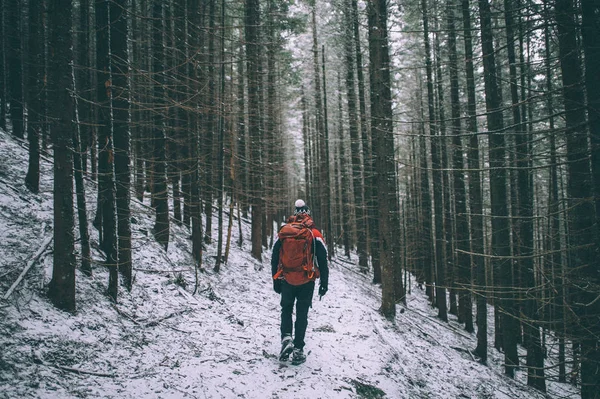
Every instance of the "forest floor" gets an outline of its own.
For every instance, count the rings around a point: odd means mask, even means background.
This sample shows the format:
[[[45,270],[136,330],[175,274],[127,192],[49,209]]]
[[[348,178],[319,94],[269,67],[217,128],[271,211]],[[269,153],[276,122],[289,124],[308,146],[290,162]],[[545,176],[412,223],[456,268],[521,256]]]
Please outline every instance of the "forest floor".
[[[148,206],[132,201],[135,280],[131,293],[120,287],[119,303],[115,305],[104,295],[109,277],[92,227],[94,277],[77,274],[77,313],[71,314],[58,311],[49,302],[45,294],[52,271],[51,243],[7,300],[0,300],[0,398],[433,398],[578,398],[577,387],[550,381],[547,396],[527,387],[523,370],[514,381],[502,375],[502,354],[491,348],[488,367],[474,360],[475,334],[465,333],[452,315],[449,324],[438,321],[422,290],[413,283],[406,307],[399,305],[395,323],[379,315],[380,289],[370,283],[370,278],[357,273],[356,259],[333,259],[328,294],[320,300],[315,296],[309,316],[305,364],[297,366],[279,362],[279,297],[272,290],[269,264],[270,252],[266,250],[261,263],[250,257],[249,220],[242,219],[243,243],[240,248],[236,218],[229,261],[218,274],[212,271],[216,257],[216,243],[207,245],[197,294],[192,295],[195,280],[188,229],[172,224],[169,251],[162,250],[152,237],[153,216]],[[43,162],[40,194],[30,194],[23,184],[27,163],[26,146],[0,131],[0,299],[6,292],[52,232],[52,166],[46,158]],[[94,184],[87,182],[89,217],[95,215]]]

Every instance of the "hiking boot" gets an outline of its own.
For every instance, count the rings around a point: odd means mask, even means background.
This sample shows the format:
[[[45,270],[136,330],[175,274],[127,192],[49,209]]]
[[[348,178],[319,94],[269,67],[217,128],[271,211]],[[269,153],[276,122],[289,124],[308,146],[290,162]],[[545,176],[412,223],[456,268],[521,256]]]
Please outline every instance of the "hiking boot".
[[[282,345],[280,353],[279,358],[280,361],[284,361],[288,360],[289,356],[292,352],[294,348],[293,340],[291,336],[284,336],[282,340]]]
[[[292,364],[294,365],[298,365],[304,363],[306,359],[306,355],[304,354],[303,349],[295,348],[293,351],[292,360]]]

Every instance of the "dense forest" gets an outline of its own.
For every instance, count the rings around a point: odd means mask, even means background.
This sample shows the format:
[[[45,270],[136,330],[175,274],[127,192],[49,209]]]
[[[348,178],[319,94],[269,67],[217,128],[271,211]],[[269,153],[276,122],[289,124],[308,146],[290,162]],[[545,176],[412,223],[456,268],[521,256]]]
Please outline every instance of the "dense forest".
[[[544,393],[548,377],[580,386],[582,399],[600,398],[600,9],[598,0],[403,0],[2,0],[0,22],[0,127],[29,146],[29,168],[22,178],[31,193],[39,190],[41,156],[52,157],[54,186],[53,271],[47,297],[56,307],[73,313],[77,307],[75,271],[92,275],[90,229],[97,229],[109,276],[106,295],[118,303],[120,287],[132,288],[132,197],[151,206],[155,219],[152,236],[166,251],[171,242],[173,224],[189,228],[198,286],[204,269],[203,248],[215,242],[218,249],[214,273],[227,263],[231,247],[249,239],[254,259],[268,258],[275,233],[297,198],[305,198],[327,242],[329,258],[357,256],[357,266],[382,292],[380,313],[393,320],[411,288],[408,275],[414,275],[443,322],[454,314],[467,332],[477,334],[476,358],[485,365],[491,345],[504,354],[504,371],[508,378],[525,371],[528,384]],[[96,212],[89,221],[85,193],[91,184],[98,189]],[[251,219],[251,235],[242,237],[241,216]],[[487,306],[494,307],[494,326],[487,326]],[[240,242],[232,242],[232,229],[239,229]],[[494,342],[488,342],[488,329],[494,331]],[[558,357],[550,368],[548,356]]]

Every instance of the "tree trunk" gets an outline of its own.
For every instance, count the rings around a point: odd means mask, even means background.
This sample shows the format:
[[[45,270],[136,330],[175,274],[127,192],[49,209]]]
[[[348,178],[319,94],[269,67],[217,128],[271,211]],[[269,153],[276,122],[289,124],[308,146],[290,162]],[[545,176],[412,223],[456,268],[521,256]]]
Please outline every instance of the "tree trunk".
[[[7,49],[5,22],[5,17],[6,11],[5,2],[0,3],[0,129],[6,130],[6,114],[8,97],[6,92],[6,88],[7,80],[6,82],[7,70],[5,61]]]
[[[505,290],[513,287],[512,269],[510,263],[507,259],[510,255],[510,237],[507,201],[504,126],[496,69],[490,6],[488,0],[479,0],[483,60],[488,131],[490,146],[489,154],[492,228],[492,260],[494,268],[499,271],[501,281],[495,283],[501,285]],[[511,291],[503,294],[501,301],[503,313],[502,321],[503,343],[505,354],[505,374],[514,378],[514,371],[518,364],[516,340],[516,319],[514,299]]]
[[[342,238],[345,256],[350,260],[350,241],[349,237],[351,228],[350,218],[347,214],[351,207],[350,196],[350,179],[348,175],[348,171],[350,168],[346,151],[345,138],[343,120],[343,115],[342,88],[340,75],[338,72],[338,136],[339,142],[338,153],[338,157],[340,161],[341,187],[341,214],[343,215],[342,220]]]
[[[354,62],[355,50],[352,45],[351,36],[347,35],[346,39],[344,40],[346,61],[346,82],[350,140],[351,148],[352,174],[354,201],[356,233],[357,235],[357,250],[359,261],[359,268],[362,273],[368,273],[367,234],[367,222],[364,203],[363,202],[363,182],[359,130],[358,129],[359,115],[357,114],[356,93],[355,89],[356,85],[354,72],[355,64]],[[351,24],[350,15],[348,15],[348,27],[352,26]]]
[[[7,51],[8,80],[8,96],[10,104],[10,115],[12,126],[12,133],[16,138],[24,139],[23,91],[22,88],[23,81],[22,44],[23,31],[22,33],[22,0],[13,0],[8,2],[6,9],[6,21],[10,21],[10,27],[7,27]]]
[[[168,189],[166,171],[166,141],[164,117],[162,113],[165,99],[164,78],[164,14],[162,2],[155,2],[152,9],[153,23],[152,43],[153,61],[153,72],[155,75],[155,81],[153,91],[154,96],[153,100],[155,107],[153,119],[154,139],[153,191],[155,196],[156,214],[154,229],[154,235],[158,243],[167,251],[169,243],[170,228],[168,198]]]
[[[76,308],[75,287],[75,270],[76,266],[74,248],[73,181],[73,172],[72,153],[70,149],[72,142],[73,118],[74,114],[73,102],[69,92],[72,87],[72,72],[70,64],[72,57],[71,19],[72,15],[72,5],[70,0],[51,0],[48,11],[50,30],[49,50],[52,55],[49,60],[49,80],[52,90],[52,107],[51,114],[55,122],[52,131],[54,154],[54,229],[53,271],[48,294],[53,304],[58,308],[70,312],[74,312]]]
[[[245,29],[248,91],[248,128],[250,140],[250,177],[251,188],[250,193],[250,201],[252,208],[252,256],[258,260],[262,260],[262,230],[263,206],[260,194],[261,168],[261,151],[260,144],[261,140],[260,123],[260,102],[259,91],[261,87],[259,83],[260,76],[259,71],[260,56],[259,35],[260,11],[259,0],[247,0],[245,7]]]
[[[443,277],[444,276],[442,247],[443,231],[442,190],[440,154],[440,145],[438,127],[436,120],[434,105],[434,91],[432,71],[432,63],[427,11],[428,7],[427,0],[421,0],[421,9],[423,20],[423,33],[426,68],[429,135],[431,146],[433,197],[434,227],[435,228],[434,239],[434,246],[435,252],[434,263],[436,291],[436,304],[438,308],[438,315],[442,320],[447,321],[446,304],[446,298]]]
[[[457,251],[455,268],[459,285],[459,300],[464,318],[466,332],[474,332],[472,312],[471,281],[471,264],[469,256],[465,253],[469,251],[469,225],[467,217],[466,194],[466,187],[464,179],[463,154],[464,149],[461,138],[461,119],[457,53],[455,18],[456,1],[452,0],[447,0],[447,17],[450,87],[450,91],[452,126],[452,159],[454,191],[454,203],[456,231],[454,237],[455,247]]]
[[[112,95],[114,140],[115,152],[114,157],[116,184],[116,199],[118,223],[118,268],[124,279],[124,283],[129,291],[132,287],[131,220],[130,203],[131,170],[130,165],[129,95],[128,70],[128,55],[127,44],[128,32],[127,9],[127,0],[112,0],[110,8],[111,23],[110,34],[111,47]]]
[[[600,201],[600,83],[597,75],[600,70],[600,50],[598,46],[600,42],[600,5],[598,1],[588,0],[582,0],[581,4],[582,10],[582,30],[585,66],[585,78],[588,113],[588,123],[590,134],[592,153],[591,159],[592,169],[592,177],[595,194],[596,226],[595,250],[597,255],[600,250]],[[585,344],[588,350],[586,364],[587,370],[582,372],[582,378],[591,384],[584,390],[590,393],[595,392],[596,398],[600,397],[600,358],[600,326],[597,322],[593,331],[596,337],[594,345],[593,340]],[[596,287],[600,287],[600,264],[597,259],[595,263],[590,269],[589,277],[594,283]],[[600,302],[596,301],[594,308],[589,310],[589,314],[600,315]]]
[[[102,241],[101,245],[106,255],[105,265],[109,268],[109,274],[108,295],[115,301],[117,300],[118,288],[118,260],[116,231],[117,227],[115,200],[114,161],[110,95],[111,87],[109,52],[109,1],[96,1],[96,26],[97,98],[99,106],[98,113],[98,169],[99,191],[98,198],[99,207],[98,211],[101,216]]]
[[[212,242],[212,225],[214,172],[215,172],[214,164],[216,125],[216,104],[217,96],[216,84],[218,80],[215,65],[217,32],[215,26],[215,4],[216,0],[208,0],[208,33],[207,37],[208,45],[208,53],[207,84],[208,90],[205,94],[207,95],[204,106],[206,107],[205,115],[206,127],[205,132],[206,136],[203,138],[204,148],[204,162],[203,166],[204,174],[203,195],[206,218],[206,226],[204,232],[204,241],[207,245]]]
[[[328,256],[330,260],[335,254],[335,248],[334,235],[332,221],[332,214],[333,212],[331,202],[332,194],[330,172],[330,145],[329,138],[327,97],[326,82],[325,49],[324,44],[322,47],[322,65],[323,87],[324,134],[324,140],[323,144],[324,150],[323,170],[324,172],[322,180],[326,183],[323,189],[323,196],[322,205],[324,210],[322,214],[326,219],[326,233],[323,237],[328,240],[330,244],[328,252]]]
[[[221,12],[220,53],[221,63],[220,67],[219,122],[219,133],[217,147],[217,190],[218,216],[218,229],[217,252],[217,257],[215,265],[215,271],[219,272],[222,259],[223,235],[223,207],[224,185],[224,155],[225,147],[224,143],[225,123],[225,37],[225,1],[221,0]],[[230,211],[230,220],[232,215]]]
[[[28,97],[27,112],[28,116],[27,131],[27,135],[29,146],[29,156],[28,169],[25,181],[26,186],[32,193],[38,193],[39,189],[40,160],[39,147],[39,138],[42,125],[41,104],[41,95],[43,88],[43,64],[44,60],[43,53],[43,39],[42,11],[43,13],[42,5],[40,0],[29,0],[29,26],[28,59],[29,63],[28,88]]]
[[[462,0],[463,29],[465,53],[466,86],[468,103],[467,108],[468,117],[467,122],[467,130],[470,134],[469,138],[468,155],[469,181],[469,208],[471,216],[470,227],[471,252],[475,254],[471,256],[471,264],[476,272],[476,284],[478,288],[476,304],[477,314],[477,345],[475,352],[484,364],[487,362],[487,316],[486,270],[483,255],[484,251],[483,210],[483,204],[480,171],[479,141],[477,131],[477,115],[471,28],[471,17],[469,0]]]
[[[581,344],[581,399],[598,398],[600,391],[598,387],[599,375],[597,340],[590,335],[598,332],[597,315],[597,290],[590,288],[598,284],[598,264],[595,253],[594,220],[589,216],[595,213],[594,204],[590,199],[593,195],[593,180],[588,161],[589,153],[584,104],[584,92],[581,84],[583,77],[581,62],[579,58],[574,6],[571,0],[556,0],[556,15],[559,44],[559,52],[562,75],[566,127],[568,191],[569,205],[569,234],[571,249],[571,262],[568,280],[574,287],[572,297],[569,301],[580,321],[570,328]],[[593,56],[589,62],[595,62],[594,54],[588,54]],[[589,35],[589,27],[586,23],[586,31]],[[596,94],[592,93],[592,102]]]
[[[89,39],[90,35],[90,4],[89,0],[80,0],[78,41],[76,59],[78,63],[75,76],[78,94],[81,101],[77,101],[79,139],[81,146],[81,164],[83,173],[87,173],[87,153],[91,138],[91,130],[92,114],[90,88],[92,87],[91,78],[91,65],[90,48],[91,44]]]
[[[376,144],[374,154],[377,173],[377,190],[379,209],[380,253],[381,257],[382,285],[382,302],[381,311],[384,316],[390,319],[395,319],[395,272],[393,250],[394,246],[392,233],[396,230],[393,224],[399,212],[396,194],[396,177],[394,159],[394,143],[392,117],[391,81],[387,21],[387,2],[383,0],[370,0],[367,5],[368,14],[370,66],[371,110],[371,124],[376,140]]]

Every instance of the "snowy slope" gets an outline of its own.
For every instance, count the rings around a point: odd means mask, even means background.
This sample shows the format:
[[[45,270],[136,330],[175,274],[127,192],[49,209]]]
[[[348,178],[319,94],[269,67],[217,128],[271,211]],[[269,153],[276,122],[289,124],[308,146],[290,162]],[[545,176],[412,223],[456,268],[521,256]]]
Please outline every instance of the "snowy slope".
[[[121,290],[119,305],[112,305],[104,294],[109,275],[101,265],[103,255],[94,250],[94,277],[77,276],[77,313],[73,315],[54,310],[43,293],[51,275],[51,253],[46,251],[7,301],[0,301],[0,397],[49,398],[390,398],[541,398],[546,397],[523,385],[523,371],[518,382],[501,375],[501,355],[491,349],[489,368],[474,361],[468,351],[475,346],[475,336],[462,331],[454,321],[447,325],[435,319],[435,311],[428,307],[422,291],[416,288],[409,297],[407,310],[399,312],[395,325],[379,316],[380,289],[356,272],[355,260],[335,260],[331,266],[330,291],[320,302],[315,295],[307,335],[307,362],[299,367],[280,363],[276,357],[279,347],[279,298],[272,290],[268,250],[261,264],[251,258],[247,241],[241,249],[233,244],[229,262],[218,275],[212,272],[217,245],[207,246],[198,294],[192,295],[194,280],[188,229],[172,225],[170,250],[164,253],[151,237],[152,216],[147,206],[133,203],[135,280],[132,292]],[[6,292],[45,238],[52,235],[52,166],[46,161],[42,162],[43,176],[40,195],[30,195],[22,183],[27,163],[25,147],[0,131],[0,297]],[[577,397],[575,387],[550,382],[550,397]],[[244,239],[249,238],[249,221],[243,220]],[[87,206],[95,207],[92,191]],[[90,228],[94,242],[98,239],[95,230]],[[176,277],[180,272],[188,286]],[[231,243],[237,242],[237,228]]]

